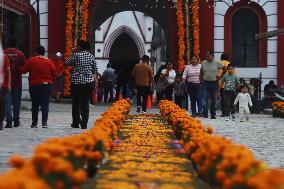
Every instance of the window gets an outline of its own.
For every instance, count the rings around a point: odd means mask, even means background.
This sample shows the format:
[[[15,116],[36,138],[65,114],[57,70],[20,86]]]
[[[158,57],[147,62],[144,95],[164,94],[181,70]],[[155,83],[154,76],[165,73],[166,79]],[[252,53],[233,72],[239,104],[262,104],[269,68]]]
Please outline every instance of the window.
[[[255,38],[255,34],[258,34],[260,32],[259,25],[259,19],[255,12],[250,9],[244,8],[239,10],[233,15],[232,20],[232,60],[236,66],[241,67],[259,67],[259,43]]]

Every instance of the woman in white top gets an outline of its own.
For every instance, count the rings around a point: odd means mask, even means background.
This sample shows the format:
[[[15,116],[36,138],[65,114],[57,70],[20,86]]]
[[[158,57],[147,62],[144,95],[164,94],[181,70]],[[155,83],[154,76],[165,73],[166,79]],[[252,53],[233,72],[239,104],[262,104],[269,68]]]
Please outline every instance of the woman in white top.
[[[201,64],[198,64],[197,57],[195,56],[193,56],[191,60],[191,64],[186,66],[186,67],[183,73],[183,81],[186,82],[188,94],[190,98],[191,104],[192,117],[196,117],[199,114],[203,113],[202,112],[202,92],[199,78],[201,66]],[[196,105],[197,103],[198,110],[198,114],[197,113],[196,109]]]
[[[168,83],[166,85],[164,90],[165,98],[168,100],[172,100],[173,92],[173,84],[175,80],[176,74],[175,70],[172,69],[172,63],[170,62],[169,61],[166,65],[166,69],[164,69],[162,70],[160,78],[162,79],[166,79]]]

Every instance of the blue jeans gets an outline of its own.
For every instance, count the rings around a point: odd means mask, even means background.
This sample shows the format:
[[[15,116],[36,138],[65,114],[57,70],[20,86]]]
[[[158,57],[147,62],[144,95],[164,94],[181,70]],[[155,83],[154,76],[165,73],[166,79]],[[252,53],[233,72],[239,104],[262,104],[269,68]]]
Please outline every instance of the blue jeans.
[[[15,123],[19,123],[20,117],[21,99],[22,93],[22,89],[11,89],[7,96],[7,103],[6,116],[6,120],[7,122],[11,122],[14,121]]]
[[[37,124],[38,120],[39,106],[41,106],[42,116],[42,124],[47,123],[48,117],[49,107],[50,97],[52,89],[52,85],[50,84],[40,84],[38,85],[30,86],[29,90],[31,98],[32,104],[32,122]]]
[[[203,113],[204,115],[208,115],[208,102],[209,98],[211,99],[211,103],[210,112],[211,116],[215,116],[216,114],[216,104],[218,88],[218,84],[217,81],[204,81],[204,102]]]
[[[198,108],[198,113],[200,113],[201,114],[203,109],[202,100],[202,95],[203,97],[201,86],[199,83],[187,83],[187,88],[190,99],[191,104],[191,108],[192,114],[196,114],[197,113],[196,108],[196,103]]]

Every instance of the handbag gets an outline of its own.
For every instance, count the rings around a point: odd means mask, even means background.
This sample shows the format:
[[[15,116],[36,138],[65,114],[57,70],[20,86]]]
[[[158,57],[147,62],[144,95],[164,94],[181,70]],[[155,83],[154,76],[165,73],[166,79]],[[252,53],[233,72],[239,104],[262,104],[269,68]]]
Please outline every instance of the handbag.
[[[157,83],[156,86],[156,92],[159,93],[163,93],[165,89],[169,84],[167,80],[168,79],[163,78],[163,79],[160,78]]]

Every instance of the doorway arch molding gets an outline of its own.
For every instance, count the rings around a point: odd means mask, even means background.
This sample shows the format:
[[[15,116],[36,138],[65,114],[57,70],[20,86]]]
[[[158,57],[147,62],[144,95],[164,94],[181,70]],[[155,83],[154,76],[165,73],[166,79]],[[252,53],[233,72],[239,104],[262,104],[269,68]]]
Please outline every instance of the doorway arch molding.
[[[137,46],[139,52],[139,56],[142,57],[145,53],[145,49],[142,41],[135,31],[130,28],[126,26],[121,26],[112,32],[108,38],[104,47],[103,56],[105,58],[109,58],[111,48],[115,40],[123,33],[125,33],[129,35],[135,42]]]

